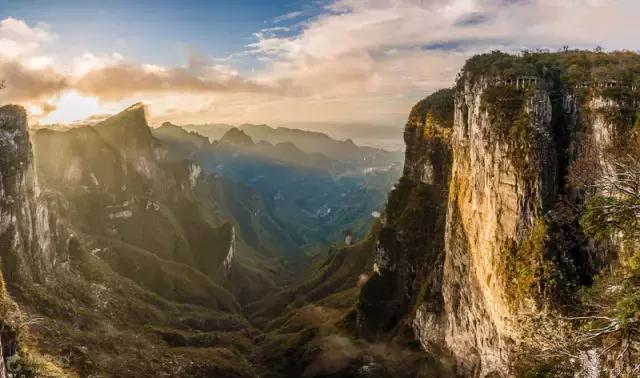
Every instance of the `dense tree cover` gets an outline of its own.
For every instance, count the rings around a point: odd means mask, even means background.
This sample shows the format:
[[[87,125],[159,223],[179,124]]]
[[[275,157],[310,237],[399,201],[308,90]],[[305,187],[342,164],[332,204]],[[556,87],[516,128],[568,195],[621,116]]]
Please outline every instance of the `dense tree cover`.
[[[453,102],[454,90],[452,87],[447,89],[442,89],[435,92],[419,102],[412,108],[409,118],[410,122],[415,122],[421,125],[425,124],[428,117],[440,127],[451,128],[453,124],[454,100]]]
[[[586,201],[581,219],[581,223],[586,233],[602,244],[617,251],[618,258],[610,273],[606,272],[597,277],[596,284],[584,294],[583,305],[587,313],[581,320],[584,331],[575,340],[578,344],[596,345],[616,351],[614,358],[609,363],[610,367],[621,374],[637,374],[640,370],[640,171],[640,161],[635,154],[615,154],[612,163],[604,168],[592,186],[594,194]]]
[[[637,84],[640,79],[640,54],[629,51],[617,51],[608,53],[583,50],[567,50],[562,53],[542,51],[524,51],[519,55],[508,54],[498,51],[477,55],[467,61],[462,71],[465,75],[460,75],[457,80],[457,87],[463,87],[465,79],[475,83],[479,77],[508,79],[524,76],[535,76],[543,78],[555,78],[569,87],[582,85],[592,81],[614,80],[631,85]]]

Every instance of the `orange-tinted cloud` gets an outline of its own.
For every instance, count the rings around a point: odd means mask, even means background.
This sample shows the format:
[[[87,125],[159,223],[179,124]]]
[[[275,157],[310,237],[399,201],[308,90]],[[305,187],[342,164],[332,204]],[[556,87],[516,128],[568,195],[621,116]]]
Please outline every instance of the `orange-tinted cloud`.
[[[131,63],[120,63],[118,64],[91,70],[73,82],[73,87],[81,93],[98,97],[105,100],[115,100],[143,93],[181,92],[196,93],[226,93],[230,92],[243,93],[276,93],[281,90],[278,86],[261,84],[241,77],[237,75],[227,75],[212,69],[205,77],[187,68],[177,68],[147,67]]]
[[[6,87],[0,91],[0,102],[21,102],[41,100],[57,96],[62,91],[69,87],[68,79],[50,67],[46,67],[38,69],[30,69],[20,62],[15,60],[3,61],[0,58],[0,79],[4,80]]]

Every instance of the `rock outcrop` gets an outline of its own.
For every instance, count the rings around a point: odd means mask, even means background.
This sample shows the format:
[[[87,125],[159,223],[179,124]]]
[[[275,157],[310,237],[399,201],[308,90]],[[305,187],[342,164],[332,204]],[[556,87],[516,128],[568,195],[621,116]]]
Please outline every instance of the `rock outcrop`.
[[[515,339],[510,321],[509,290],[501,270],[507,259],[507,250],[512,243],[519,244],[527,238],[545,210],[545,198],[555,197],[557,185],[555,150],[560,147],[554,141],[551,127],[552,109],[548,92],[536,90],[528,96],[523,110],[531,122],[527,127],[531,129],[522,161],[514,161],[514,147],[509,140],[501,139],[489,115],[482,105],[482,97],[487,84],[482,81],[473,82],[465,80],[464,87],[457,93],[452,138],[453,160],[444,240],[445,246],[445,258],[442,282],[445,314],[444,327],[445,343],[465,369],[483,376],[504,370],[510,360],[510,340]],[[425,332],[418,319],[414,326],[418,332]],[[430,316],[423,308],[419,308],[418,317]]]

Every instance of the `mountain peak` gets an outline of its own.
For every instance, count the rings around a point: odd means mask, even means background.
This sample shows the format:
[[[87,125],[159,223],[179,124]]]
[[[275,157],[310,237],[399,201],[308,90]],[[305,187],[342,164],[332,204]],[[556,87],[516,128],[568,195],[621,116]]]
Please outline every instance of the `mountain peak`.
[[[115,145],[129,145],[134,144],[140,146],[150,146],[152,138],[151,132],[146,117],[146,109],[142,103],[137,103],[116,114],[94,125],[93,129],[99,133],[104,139]]]
[[[96,124],[97,127],[119,124],[124,124],[134,126],[143,126],[148,128],[146,117],[146,109],[143,103],[137,103],[110,117]]]
[[[181,127],[177,125],[167,121],[168,122],[164,122],[158,127],[154,130],[171,130],[177,132],[181,134],[189,134],[190,132]]]
[[[241,145],[254,145],[252,138],[248,136],[245,132],[239,129],[240,128],[233,127],[226,132],[220,140],[220,143],[226,144]]]
[[[144,104],[145,103],[139,102],[130,106],[124,110],[124,112],[139,111],[141,111],[146,112],[146,108]]]
[[[187,144],[199,148],[210,145],[210,142],[208,138],[194,131],[189,131],[182,127],[167,121],[163,123],[160,127],[153,129],[152,133],[153,135],[166,143],[183,143],[187,142]]]

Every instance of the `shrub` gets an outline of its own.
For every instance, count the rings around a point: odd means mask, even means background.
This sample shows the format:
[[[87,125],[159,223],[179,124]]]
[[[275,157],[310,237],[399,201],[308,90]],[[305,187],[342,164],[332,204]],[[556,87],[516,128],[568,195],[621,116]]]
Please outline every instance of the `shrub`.
[[[454,109],[454,89],[451,88],[447,89],[443,89],[435,92],[419,102],[413,107],[409,118],[409,122],[416,123],[420,125],[425,125],[428,116],[429,118],[440,127],[449,128],[453,127]]]
[[[522,302],[525,298],[530,296],[539,281],[539,276],[543,268],[544,244],[546,232],[546,228],[543,220],[538,220],[532,228],[527,238],[518,244],[511,247],[511,252],[507,255],[506,266],[507,287],[511,298],[512,305],[516,306]]]

